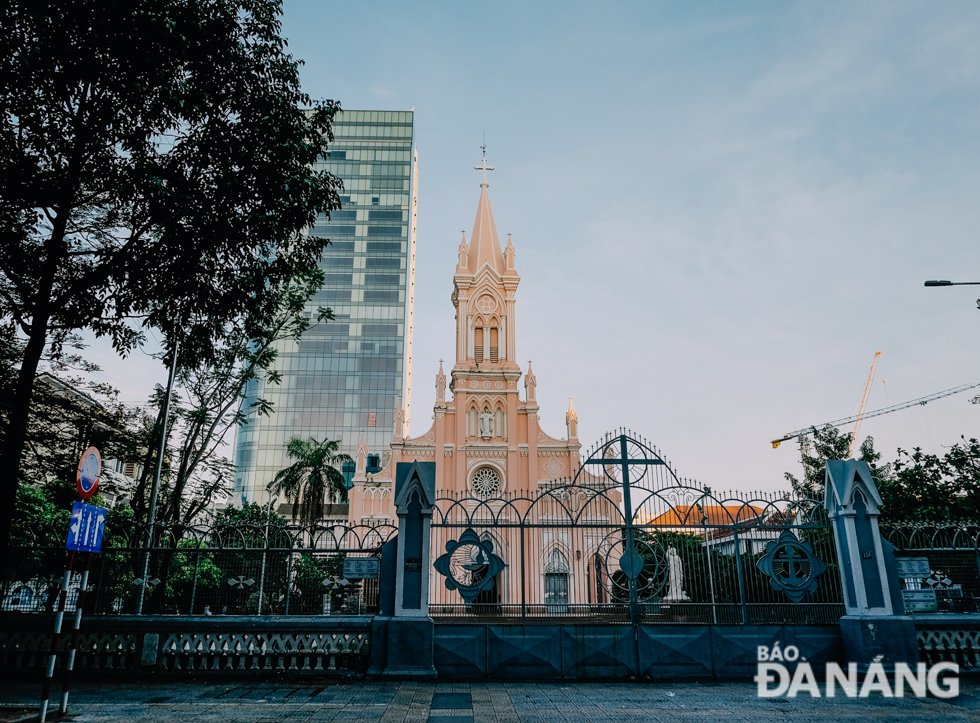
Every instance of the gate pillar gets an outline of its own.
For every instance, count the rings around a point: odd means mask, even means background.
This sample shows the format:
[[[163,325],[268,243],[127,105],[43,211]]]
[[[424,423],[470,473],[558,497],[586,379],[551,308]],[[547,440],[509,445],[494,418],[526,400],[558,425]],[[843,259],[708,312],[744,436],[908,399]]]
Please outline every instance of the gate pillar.
[[[382,609],[373,626],[372,638],[375,646],[372,657],[371,675],[404,679],[431,679],[437,677],[434,665],[434,624],[428,613],[429,576],[431,567],[429,550],[431,518],[435,499],[435,462],[397,463],[396,468],[394,499],[398,521],[397,544],[385,545],[383,552],[395,557],[395,564],[387,568],[382,560],[381,591],[394,587],[393,604],[382,599]]]
[[[846,661],[865,666],[877,660],[887,667],[901,661],[914,666],[919,660],[917,638],[913,619],[905,614],[896,574],[892,547],[881,539],[877,521],[881,500],[867,463],[851,459],[846,461],[828,460],[826,467],[824,504],[832,521],[836,544],[846,612],[840,623]]]

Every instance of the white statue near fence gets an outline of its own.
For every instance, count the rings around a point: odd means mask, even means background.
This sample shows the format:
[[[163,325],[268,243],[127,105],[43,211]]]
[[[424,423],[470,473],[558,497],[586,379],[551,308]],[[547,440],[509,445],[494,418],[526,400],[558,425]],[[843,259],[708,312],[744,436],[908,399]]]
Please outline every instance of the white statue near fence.
[[[664,602],[674,602],[687,601],[690,599],[683,589],[683,572],[682,563],[679,555],[674,547],[670,547],[667,551],[668,575],[668,595],[664,598]]]

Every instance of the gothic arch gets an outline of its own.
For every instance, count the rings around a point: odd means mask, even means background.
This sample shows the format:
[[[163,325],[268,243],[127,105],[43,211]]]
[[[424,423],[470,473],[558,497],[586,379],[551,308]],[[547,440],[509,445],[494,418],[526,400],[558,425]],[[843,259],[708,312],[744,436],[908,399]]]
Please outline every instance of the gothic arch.
[[[542,592],[543,600],[546,605],[568,605],[575,603],[576,591],[574,568],[571,563],[572,557],[571,551],[566,542],[556,535],[544,548],[540,560],[539,572],[540,588]],[[564,600],[554,597],[563,588]]]
[[[387,488],[366,488],[363,490],[362,507],[363,515],[377,515],[390,514],[390,490]]]
[[[471,297],[471,307],[474,313],[480,312],[484,313],[499,312],[499,310],[504,308],[504,298],[494,286],[496,285],[496,278],[493,285],[486,283],[485,284],[482,279],[477,281],[478,289]],[[495,308],[484,310],[479,308],[480,299],[484,296],[489,296],[495,301]]]

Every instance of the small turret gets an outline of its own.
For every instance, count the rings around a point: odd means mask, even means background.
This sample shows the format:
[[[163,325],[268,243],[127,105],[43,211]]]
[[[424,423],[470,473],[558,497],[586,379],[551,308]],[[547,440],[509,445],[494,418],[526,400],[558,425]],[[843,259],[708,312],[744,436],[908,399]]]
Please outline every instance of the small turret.
[[[396,402],[396,407],[393,415],[394,427],[394,431],[393,438],[399,440],[403,438],[404,434],[404,413],[400,396]]]
[[[524,384],[527,391],[527,396],[526,401],[530,402],[535,401],[536,378],[533,373],[531,366],[531,362],[529,359],[527,372],[525,376]]]
[[[463,231],[461,243],[458,250],[459,256],[459,268],[466,268],[468,265],[468,256],[469,250],[466,242],[465,233]]]
[[[362,431],[355,454],[355,472],[353,482],[367,482],[366,472],[367,458],[368,451],[365,434]]]
[[[505,260],[505,266],[507,270],[514,270],[515,266],[516,251],[511,240],[511,234],[508,234],[508,243],[503,253]]]
[[[436,380],[436,388],[437,392],[436,401],[445,401],[445,394],[447,381],[443,369],[443,360],[440,358],[440,365]]]
[[[577,425],[578,419],[577,414],[573,406],[573,402],[572,397],[569,397],[569,407],[566,416],[567,437],[569,441],[577,439]]]

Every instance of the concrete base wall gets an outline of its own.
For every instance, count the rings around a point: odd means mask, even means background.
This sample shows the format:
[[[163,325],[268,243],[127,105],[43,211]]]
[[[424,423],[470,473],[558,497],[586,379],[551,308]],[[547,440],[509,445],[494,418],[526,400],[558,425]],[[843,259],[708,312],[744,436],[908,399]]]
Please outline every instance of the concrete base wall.
[[[355,616],[246,616],[181,617],[159,616],[83,617],[76,666],[79,675],[89,671],[112,671],[111,675],[128,674],[223,675],[290,674],[305,675],[361,675],[371,660],[371,618]],[[41,676],[47,664],[53,623],[53,615],[0,615],[0,672]],[[66,616],[60,648],[64,654],[67,650],[72,618]],[[66,657],[59,656],[59,668]]]
[[[826,662],[842,662],[843,651],[840,626],[672,626],[641,625],[635,635],[632,625],[477,625],[436,623],[434,639],[434,663],[441,679],[456,678],[508,680],[551,679],[751,679],[756,673],[759,646],[797,646],[802,657],[818,668]]]

